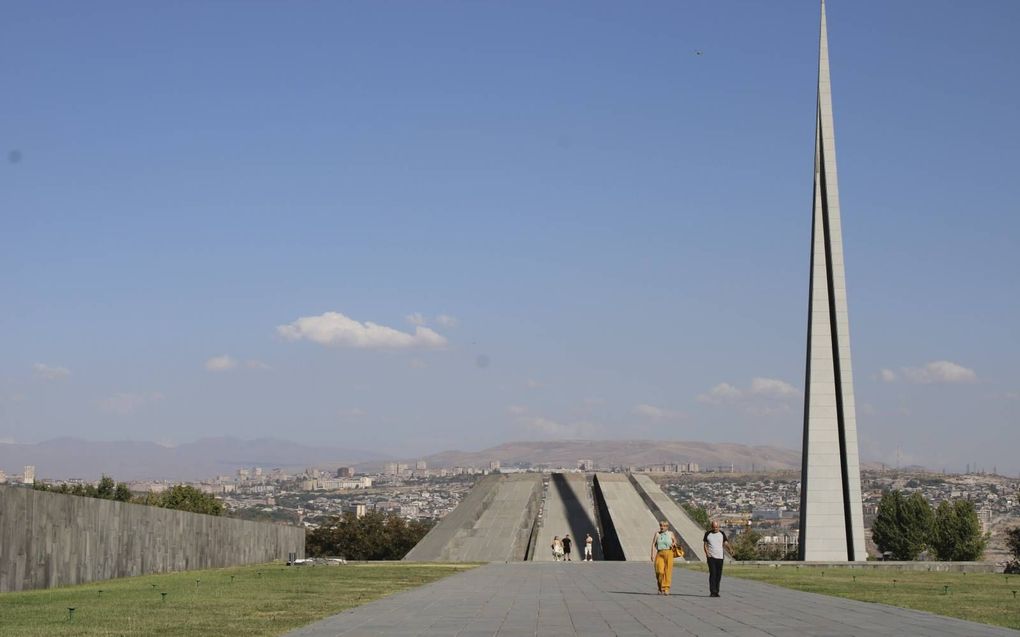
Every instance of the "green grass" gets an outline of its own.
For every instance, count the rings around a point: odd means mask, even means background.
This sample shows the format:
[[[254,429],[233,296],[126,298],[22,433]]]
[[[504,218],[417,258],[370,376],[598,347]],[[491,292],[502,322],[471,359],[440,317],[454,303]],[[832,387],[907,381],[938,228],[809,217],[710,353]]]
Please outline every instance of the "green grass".
[[[397,563],[361,563],[342,566],[288,567],[278,563],[262,565],[134,577],[55,589],[0,594],[0,636],[180,636],[211,635],[227,637],[276,635],[355,606],[465,570],[472,565]],[[68,607],[75,607],[73,619],[69,619]]]
[[[989,573],[974,573],[911,571],[899,571],[880,569],[859,569],[782,566],[777,568],[726,564],[723,577],[738,577],[760,581],[793,589],[925,611],[966,620],[1020,629],[1020,576]],[[708,571],[704,566],[692,566],[692,570]],[[1012,591],[1018,591],[1015,599]]]

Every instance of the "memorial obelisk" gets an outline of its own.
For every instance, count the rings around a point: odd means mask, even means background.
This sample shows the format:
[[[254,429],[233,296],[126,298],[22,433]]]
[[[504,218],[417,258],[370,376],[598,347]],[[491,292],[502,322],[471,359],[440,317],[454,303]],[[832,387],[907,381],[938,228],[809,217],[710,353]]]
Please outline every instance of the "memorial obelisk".
[[[814,171],[812,234],[801,488],[799,558],[808,561],[866,560],[859,463],[838,188],[837,182],[825,5],[822,0],[821,7]]]

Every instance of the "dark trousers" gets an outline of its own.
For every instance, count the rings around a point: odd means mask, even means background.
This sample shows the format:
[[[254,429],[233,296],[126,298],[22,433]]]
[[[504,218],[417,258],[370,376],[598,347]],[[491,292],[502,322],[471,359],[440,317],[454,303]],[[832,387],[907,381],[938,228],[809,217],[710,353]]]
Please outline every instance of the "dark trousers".
[[[718,594],[719,590],[723,567],[724,560],[716,558],[708,557],[709,576],[710,594]]]

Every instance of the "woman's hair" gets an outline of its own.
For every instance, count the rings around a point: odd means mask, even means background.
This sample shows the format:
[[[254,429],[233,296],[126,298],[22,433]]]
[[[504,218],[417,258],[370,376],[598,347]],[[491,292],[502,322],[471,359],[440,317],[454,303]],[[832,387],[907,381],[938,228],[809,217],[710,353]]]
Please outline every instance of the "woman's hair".
[[[661,527],[661,525],[669,526],[669,522],[665,520],[661,520],[659,523]]]

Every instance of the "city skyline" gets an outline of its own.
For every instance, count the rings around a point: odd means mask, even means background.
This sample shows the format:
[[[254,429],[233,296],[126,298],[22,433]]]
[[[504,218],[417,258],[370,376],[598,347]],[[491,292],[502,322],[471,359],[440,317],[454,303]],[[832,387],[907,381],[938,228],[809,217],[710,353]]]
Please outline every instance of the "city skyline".
[[[17,6],[4,27],[11,98],[2,108],[0,289],[10,310],[1,319],[5,356],[0,365],[0,442],[33,442],[61,436],[184,443],[207,435],[272,436],[389,451],[402,458],[523,439],[680,439],[800,446],[803,381],[810,161],[818,9],[812,2],[779,7],[648,5],[638,11],[612,6],[419,7],[346,6],[249,8],[242,16],[229,6],[136,7],[111,2],[89,11]],[[1014,475],[1020,468],[1010,452],[1020,441],[1016,265],[1019,187],[1011,175],[1018,87],[1002,80],[1020,60],[1009,35],[1020,8],[1006,1],[973,8],[935,1],[920,16],[910,3],[830,3],[848,280],[853,312],[858,431],[863,459],[960,470],[973,461]]]

